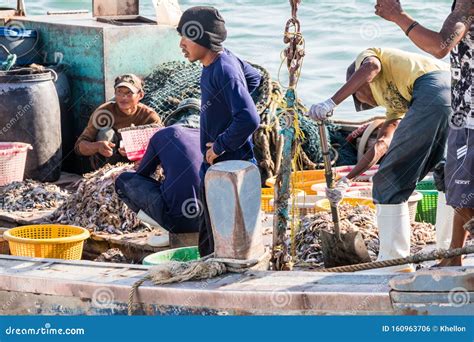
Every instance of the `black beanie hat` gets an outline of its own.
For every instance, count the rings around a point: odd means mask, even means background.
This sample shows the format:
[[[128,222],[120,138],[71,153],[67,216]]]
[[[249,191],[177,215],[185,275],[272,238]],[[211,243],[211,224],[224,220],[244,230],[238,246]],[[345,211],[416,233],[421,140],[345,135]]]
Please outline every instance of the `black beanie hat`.
[[[197,6],[187,9],[183,14],[177,28],[178,33],[187,38],[200,45],[213,51],[218,52],[223,50],[222,44],[227,37],[227,33],[224,20],[216,8],[207,6]]]

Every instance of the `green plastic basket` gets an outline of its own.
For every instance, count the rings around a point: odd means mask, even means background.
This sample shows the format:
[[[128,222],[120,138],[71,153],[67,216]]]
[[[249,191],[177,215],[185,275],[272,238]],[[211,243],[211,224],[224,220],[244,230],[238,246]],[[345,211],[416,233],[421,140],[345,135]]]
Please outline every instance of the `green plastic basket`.
[[[438,196],[438,192],[435,187],[433,180],[421,180],[417,185],[416,189],[423,195],[423,199],[418,203],[417,210],[416,221],[421,222],[425,222],[433,224],[436,224],[436,217]]]
[[[426,179],[419,182],[416,187],[417,190],[436,190],[436,188],[433,180],[431,179]]]
[[[145,257],[143,261],[143,265],[156,265],[164,263],[171,261],[191,261],[200,259],[199,251],[197,246],[192,247],[185,247],[173,249],[155,253]]]

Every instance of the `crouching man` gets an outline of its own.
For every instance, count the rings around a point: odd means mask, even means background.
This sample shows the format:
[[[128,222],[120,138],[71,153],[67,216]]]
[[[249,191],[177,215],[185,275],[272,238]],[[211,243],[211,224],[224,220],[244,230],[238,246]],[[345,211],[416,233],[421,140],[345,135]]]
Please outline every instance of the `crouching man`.
[[[91,116],[87,126],[76,142],[75,147],[76,154],[89,157],[92,169],[98,169],[107,163],[114,164],[121,162],[128,162],[123,148],[119,148],[119,129],[135,126],[150,124],[161,124],[161,120],[154,110],[139,102],[144,98],[143,83],[140,78],[133,74],[126,74],[116,78],[114,86],[115,90],[115,101],[108,102],[98,107]]]
[[[144,213],[155,221],[168,232],[176,234],[195,233],[199,232],[199,191],[200,181],[199,172],[202,162],[202,154],[200,148],[200,130],[194,127],[199,127],[199,115],[192,115],[183,118],[172,126],[161,129],[152,137],[147,150],[136,172],[129,172],[121,174],[117,179],[115,183],[117,194],[127,205],[133,211],[140,214]],[[155,239],[153,245],[163,247],[169,245],[169,238],[168,234],[163,234],[159,239]],[[160,182],[151,178],[160,164],[165,176],[164,181]],[[195,107],[199,111],[200,104]]]

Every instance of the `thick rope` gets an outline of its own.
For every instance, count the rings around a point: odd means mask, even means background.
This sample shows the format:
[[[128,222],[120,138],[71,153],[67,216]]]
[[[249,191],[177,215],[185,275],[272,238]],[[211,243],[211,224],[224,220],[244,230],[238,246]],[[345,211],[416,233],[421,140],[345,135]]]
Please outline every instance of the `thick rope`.
[[[231,259],[215,259],[208,256],[200,260],[187,262],[183,262],[171,261],[154,267],[141,279],[135,282],[130,289],[128,301],[128,315],[133,315],[133,301],[139,287],[148,280],[155,286],[177,283],[188,281],[194,281],[213,278],[228,273],[244,273],[250,270],[267,270],[271,254],[266,252],[259,261],[255,260],[250,267],[240,263],[238,259],[233,262],[243,266],[238,267],[233,264]]]
[[[446,250],[442,249],[433,251],[428,253],[421,253],[402,258],[360,264],[354,265],[337,267],[319,270],[316,272],[336,272],[340,273],[345,272],[352,272],[368,270],[408,264],[415,264],[428,261],[432,261],[440,259],[447,259],[463,255],[474,254],[474,245],[473,245],[462,248],[452,249]],[[303,263],[299,266],[306,266],[311,265],[311,263]]]

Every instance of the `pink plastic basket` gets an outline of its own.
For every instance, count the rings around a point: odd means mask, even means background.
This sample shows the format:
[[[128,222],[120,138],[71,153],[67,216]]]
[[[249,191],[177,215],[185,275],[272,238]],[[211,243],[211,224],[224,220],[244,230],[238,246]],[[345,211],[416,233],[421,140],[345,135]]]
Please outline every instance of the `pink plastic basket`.
[[[148,146],[150,140],[156,132],[160,130],[160,126],[153,127],[145,126],[137,126],[132,129],[127,129],[123,131],[119,131],[122,137],[127,158],[131,161],[137,161],[142,159],[145,153]]]
[[[27,151],[32,149],[32,146],[28,144],[16,142],[0,142],[0,187],[16,181],[20,182],[23,181],[25,167],[26,163]]]

